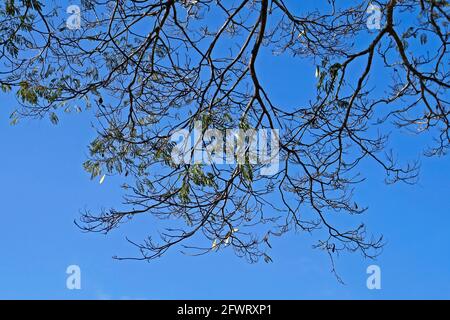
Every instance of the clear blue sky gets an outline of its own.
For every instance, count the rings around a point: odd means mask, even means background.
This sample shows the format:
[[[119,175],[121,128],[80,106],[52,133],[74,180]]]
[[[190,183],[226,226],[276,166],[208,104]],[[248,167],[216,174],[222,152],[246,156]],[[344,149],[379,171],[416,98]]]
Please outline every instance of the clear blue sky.
[[[175,250],[170,251],[162,258],[151,263],[113,260],[112,255],[134,255],[136,250],[125,241],[125,235],[140,241],[143,235],[153,232],[155,227],[144,220],[138,220],[107,235],[82,233],[73,223],[83,208],[98,209],[120,203],[122,194],[117,180],[108,177],[103,185],[89,179],[89,175],[83,171],[82,162],[86,159],[87,145],[96,136],[91,124],[93,119],[89,112],[61,116],[59,126],[52,126],[48,120],[25,120],[13,127],[9,125],[9,115],[15,105],[14,97],[3,95],[0,101],[0,179],[1,218],[0,227],[0,298],[130,299],[212,299],[216,298],[263,299],[340,298],[344,299],[419,298],[450,298],[450,203],[449,199],[450,163],[448,158],[435,159],[421,158],[421,176],[419,184],[386,186],[383,182],[383,171],[369,162],[361,169],[369,179],[358,187],[357,198],[361,203],[369,206],[368,213],[356,219],[366,222],[370,231],[382,233],[387,241],[384,251],[377,261],[364,260],[359,254],[345,255],[337,260],[338,270],[346,285],[339,284],[331,273],[328,257],[323,253],[311,248],[314,238],[305,234],[292,234],[273,240],[272,263],[249,264],[228,250],[200,257],[187,257]],[[287,104],[303,99],[314,80],[314,65],[296,65],[278,58],[264,68],[263,80],[271,89],[271,94]],[[392,145],[403,159],[416,159],[422,148],[428,141],[426,137],[419,137],[403,134],[393,140]],[[73,264],[80,265],[82,273],[82,290],[66,290],[66,267]],[[380,265],[382,272],[382,290],[368,290],[366,286],[366,267],[372,264]]]

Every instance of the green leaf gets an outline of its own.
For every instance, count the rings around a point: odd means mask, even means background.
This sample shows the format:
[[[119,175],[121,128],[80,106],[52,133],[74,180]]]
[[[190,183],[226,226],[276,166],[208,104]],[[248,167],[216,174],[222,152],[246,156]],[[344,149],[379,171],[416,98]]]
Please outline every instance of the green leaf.
[[[182,187],[179,189],[179,193],[178,194],[180,199],[183,203],[187,203],[190,201],[189,194],[189,186],[187,182],[183,181]]]
[[[15,125],[19,122],[19,119],[16,117],[14,118],[10,121],[10,125],[14,126]]]
[[[51,120],[52,124],[57,125],[59,121],[59,119],[57,115],[53,112],[50,115],[50,122]]]
[[[8,84],[1,84],[1,89],[3,92],[7,92],[11,91],[11,86]]]
[[[246,180],[250,182],[254,181],[253,180],[253,169],[251,165],[252,164],[247,163],[245,164],[240,166],[240,169],[242,173],[242,177]]]

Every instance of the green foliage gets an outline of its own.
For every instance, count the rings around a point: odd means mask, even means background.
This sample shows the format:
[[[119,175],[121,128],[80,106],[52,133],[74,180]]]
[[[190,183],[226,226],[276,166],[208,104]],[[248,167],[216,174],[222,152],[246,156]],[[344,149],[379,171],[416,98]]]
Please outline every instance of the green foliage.
[[[204,173],[202,165],[199,164],[195,164],[190,168],[189,172],[189,176],[194,184],[195,184],[199,186],[208,186],[210,187],[215,186],[214,177],[215,176],[211,173],[204,174],[206,173]]]
[[[6,93],[7,92],[11,91],[11,85],[5,83],[5,84],[2,83],[0,87],[2,91]]]
[[[17,92],[18,97],[23,101],[21,102],[27,102],[33,105],[36,105],[38,101],[38,96],[37,92],[29,83],[25,81],[21,81],[19,85],[20,86],[18,91]]]
[[[50,120],[52,124],[57,125],[59,121],[59,119],[57,115],[55,114],[57,113],[52,112],[50,115]]]
[[[241,118],[239,124],[239,128],[244,131],[250,129],[251,127],[248,121],[248,118],[244,116],[242,117]]]
[[[91,179],[93,179],[96,177],[100,176],[102,172],[101,168],[101,164],[97,161],[87,160],[83,165],[84,169],[91,174]]]
[[[19,12],[18,8],[16,8],[15,4],[15,0],[5,0],[5,10],[6,14],[11,15],[9,16],[14,16]]]
[[[16,111],[14,111],[10,116],[10,125],[14,125],[13,126],[17,124],[19,122],[19,118]]]
[[[244,179],[249,182],[253,182],[253,169],[250,163],[247,162],[244,164],[239,165],[239,169]]]
[[[185,181],[184,180],[181,187],[179,190],[178,195],[182,203],[188,203],[190,200],[189,195],[190,191],[189,184]]]
[[[42,98],[51,103],[56,101],[60,97],[62,90],[60,86],[53,89],[40,85],[33,85],[26,81],[21,81],[19,84],[19,88],[17,92],[17,95],[23,103],[28,103],[32,105],[37,105],[40,98]],[[10,89],[10,85],[9,87],[5,87],[5,91],[6,90]],[[3,91],[3,85],[2,88]]]

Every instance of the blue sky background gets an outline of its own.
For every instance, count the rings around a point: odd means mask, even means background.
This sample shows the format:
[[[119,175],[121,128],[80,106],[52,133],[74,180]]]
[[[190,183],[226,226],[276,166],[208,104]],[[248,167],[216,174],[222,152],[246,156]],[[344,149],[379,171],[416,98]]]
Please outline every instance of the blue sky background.
[[[14,97],[3,94],[0,101],[0,200],[0,298],[117,299],[299,299],[307,298],[334,299],[450,298],[450,203],[449,199],[450,163],[448,158],[421,158],[421,180],[413,186],[399,184],[392,186],[385,185],[383,171],[371,163],[366,163],[361,168],[368,180],[358,186],[356,197],[359,203],[370,206],[368,212],[354,221],[364,221],[373,233],[382,233],[387,241],[384,251],[377,261],[365,260],[358,254],[343,256],[336,261],[338,270],[346,285],[340,284],[331,272],[327,254],[310,248],[315,238],[305,234],[291,234],[273,239],[272,264],[250,264],[226,250],[200,257],[185,256],[175,250],[169,251],[163,258],[151,262],[119,261],[111,259],[113,255],[131,256],[137,253],[125,240],[126,235],[139,242],[144,234],[154,232],[155,226],[144,219],[125,225],[108,235],[82,233],[73,223],[83,208],[98,209],[120,203],[122,194],[118,179],[107,177],[103,185],[91,180],[81,166],[87,155],[87,145],[95,136],[90,112],[60,116],[60,125],[54,126],[47,120],[23,120],[16,126],[9,126],[9,115],[16,105]],[[284,103],[289,104],[305,97],[314,84],[314,65],[295,64],[281,57],[273,59],[266,66],[264,56],[260,62],[264,69],[261,79],[269,87],[272,95]],[[405,134],[394,137],[391,145],[404,160],[415,160],[429,139]],[[66,267],[73,264],[80,265],[82,273],[82,290],[68,290],[66,286]],[[366,286],[366,268],[372,264],[380,265],[382,272],[382,290],[368,290]]]

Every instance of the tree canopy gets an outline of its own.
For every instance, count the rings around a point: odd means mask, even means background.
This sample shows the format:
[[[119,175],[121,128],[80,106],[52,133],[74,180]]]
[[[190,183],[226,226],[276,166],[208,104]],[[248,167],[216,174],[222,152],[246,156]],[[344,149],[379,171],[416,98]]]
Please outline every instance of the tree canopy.
[[[141,214],[169,220],[172,226],[160,231],[160,237],[133,242],[142,253],[132,259],[147,260],[158,257],[175,245],[190,254],[202,254],[228,247],[252,262],[261,258],[270,262],[271,238],[292,231],[309,232],[317,235],[317,246],[332,257],[342,251],[360,252],[367,257],[375,257],[384,243],[382,238],[369,236],[363,223],[350,227],[335,223],[335,214],[362,214],[367,209],[355,203],[352,192],[365,175],[359,169],[366,159],[376,163],[385,171],[387,183],[403,182],[412,183],[417,179],[418,163],[399,164],[389,146],[389,134],[402,130],[431,135],[435,143],[424,151],[429,156],[443,156],[449,148],[449,2],[445,0],[328,1],[250,0],[142,0],[117,1],[83,0],[80,6],[62,7],[56,3],[33,0],[5,0],[0,7],[0,82],[2,90],[15,92],[20,107],[10,116],[13,124],[21,117],[48,117],[56,125],[60,112],[95,110],[98,136],[90,145],[90,157],[83,165],[93,178],[108,175],[123,175],[130,183],[124,185],[124,207],[98,212],[85,211],[77,224],[86,231],[108,232]],[[171,156],[175,145],[171,137],[178,130],[194,130],[195,123],[201,123],[203,129],[279,130],[279,170],[269,175],[260,174],[263,164],[247,161],[235,164],[176,163]],[[315,66],[316,87],[304,89],[314,92],[313,97],[290,105],[281,104],[261,79],[266,65],[280,56],[287,57],[296,63]],[[297,90],[292,84],[279,78],[281,85]],[[376,72],[382,73],[385,81],[374,81]]]

